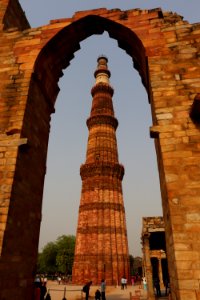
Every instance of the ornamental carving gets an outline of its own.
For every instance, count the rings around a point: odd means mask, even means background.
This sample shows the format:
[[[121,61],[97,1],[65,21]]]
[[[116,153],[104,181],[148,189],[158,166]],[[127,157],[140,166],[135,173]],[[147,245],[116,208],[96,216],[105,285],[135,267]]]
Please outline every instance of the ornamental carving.
[[[102,176],[100,177],[106,176],[110,176],[115,177],[121,180],[123,179],[124,173],[124,167],[120,164],[113,163],[107,162],[97,162],[95,163],[85,164],[81,166],[80,170],[80,174],[82,179],[83,180],[89,177]]]
[[[99,94],[94,97],[95,100],[92,106],[91,115],[92,116],[96,114],[99,114],[99,111],[102,115],[105,111],[106,115],[114,115],[113,107],[112,103],[112,99],[109,95]]]
[[[114,93],[114,89],[111,86],[104,83],[99,83],[95,85],[94,85],[92,89],[91,90],[91,95],[93,96],[96,94],[94,93],[101,92],[105,92],[110,94],[111,96],[112,97]]]
[[[122,194],[122,185],[120,180],[116,178],[111,177],[101,178],[101,180],[96,179],[89,177],[84,180],[82,184],[82,193],[89,192],[87,191],[92,191],[97,189],[100,190],[105,190],[116,191]]]
[[[106,115],[98,115],[96,116],[95,116],[88,118],[86,123],[88,128],[90,129],[92,126],[96,125],[100,125],[104,124],[104,125],[108,124],[106,125],[111,125],[116,130],[118,126],[118,121],[115,117]]]
[[[125,229],[121,227],[107,226],[103,225],[105,226],[96,226],[88,227],[90,226],[84,227],[80,227],[77,229],[77,233],[84,234],[117,234],[123,235],[127,236],[127,233]]]
[[[81,205],[80,204],[79,211],[80,212],[91,210],[101,210],[99,209],[103,210],[107,209],[123,212],[125,212],[124,206],[122,204],[118,203],[110,203],[112,202],[105,203],[107,202],[102,203],[96,202],[92,202],[94,203],[89,203]]]
[[[122,254],[115,254],[105,255],[103,252],[102,254],[100,253],[98,254],[98,258],[97,257],[96,255],[91,253],[92,254],[77,254],[76,257],[76,262],[80,262],[90,260],[90,258],[95,261],[98,259],[98,260],[99,261],[109,261],[107,262],[114,261],[127,261],[127,256],[126,256]]]

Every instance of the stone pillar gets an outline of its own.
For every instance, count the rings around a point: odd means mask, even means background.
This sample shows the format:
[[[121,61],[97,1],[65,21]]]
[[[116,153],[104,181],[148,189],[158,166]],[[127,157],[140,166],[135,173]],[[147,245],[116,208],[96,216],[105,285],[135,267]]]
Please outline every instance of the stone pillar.
[[[149,239],[149,234],[145,234],[143,237],[143,249],[144,261],[145,271],[145,275],[147,282],[147,299],[150,300],[155,300],[154,290],[153,286],[152,269],[150,257]]]
[[[160,286],[162,290],[164,287],[163,281],[162,266],[162,262],[161,264],[162,261],[160,256],[158,259],[158,270],[159,274]]]

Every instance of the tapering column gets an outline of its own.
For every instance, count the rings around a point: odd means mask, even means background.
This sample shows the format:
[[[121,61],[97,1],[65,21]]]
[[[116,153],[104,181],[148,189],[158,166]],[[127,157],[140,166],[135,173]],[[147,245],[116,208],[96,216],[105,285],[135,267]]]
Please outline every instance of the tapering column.
[[[108,285],[117,284],[122,276],[129,277],[129,257],[125,216],[125,212],[122,191],[122,181],[124,174],[124,167],[119,163],[116,136],[116,131],[118,122],[114,115],[112,99],[114,91],[109,82],[110,74],[107,65],[108,61],[106,57],[102,56],[97,59],[98,65],[94,74],[95,78],[95,83],[91,91],[93,98],[90,116],[87,121],[87,125],[89,132],[86,159],[85,163],[80,167],[80,173],[82,180],[82,189],[80,202],[74,262],[73,269],[73,282],[79,284],[83,283],[88,280],[92,280],[94,284],[99,284],[102,279],[105,279]]]

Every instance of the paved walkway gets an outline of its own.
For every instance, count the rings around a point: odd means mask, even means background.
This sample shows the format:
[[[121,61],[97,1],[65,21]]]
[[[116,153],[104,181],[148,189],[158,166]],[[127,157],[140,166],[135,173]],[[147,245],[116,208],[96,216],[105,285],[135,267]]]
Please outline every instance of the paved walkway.
[[[64,296],[65,296],[67,300],[85,300],[85,294],[80,290],[82,290],[82,286],[69,285],[60,284],[60,285],[55,281],[49,281],[47,285],[47,291],[48,289],[51,297],[51,300],[63,300]],[[127,289],[121,290],[121,287],[107,286],[106,289],[106,300],[131,300],[130,296],[130,292],[131,293],[133,297],[139,290],[141,293],[141,300],[147,300],[146,292],[142,289],[140,289],[138,285],[134,285],[136,286],[128,286]],[[95,297],[94,297],[96,289],[99,289],[99,286],[94,286],[92,285],[90,289],[90,296],[89,300],[95,300]],[[156,298],[156,300],[168,300],[168,297],[163,296],[159,298]]]
[[[67,300],[78,300],[85,299],[85,294],[81,292],[82,286],[68,285],[59,284],[56,282],[51,282],[51,281],[47,283],[47,291],[48,289],[51,297],[51,300],[62,300],[64,296],[65,296]],[[146,293],[143,289],[139,289],[139,286],[136,285],[132,287],[128,285],[127,289],[121,290],[121,287],[107,286],[106,289],[106,300],[130,300],[130,293],[135,296],[135,290],[140,290],[141,292],[141,300],[146,300]],[[91,286],[90,291],[90,296],[89,300],[94,300],[95,298],[94,299],[95,292],[98,287],[99,290],[99,286]]]

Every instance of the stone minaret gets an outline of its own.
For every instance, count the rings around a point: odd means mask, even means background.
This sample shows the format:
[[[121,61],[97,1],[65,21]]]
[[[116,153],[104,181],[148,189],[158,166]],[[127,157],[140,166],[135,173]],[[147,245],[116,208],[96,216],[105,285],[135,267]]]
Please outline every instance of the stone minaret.
[[[109,82],[110,72],[107,67],[107,58],[102,56],[97,59],[98,65],[94,75],[96,80],[91,92],[93,99],[91,112],[87,122],[87,126],[89,130],[89,134],[85,164],[81,165],[80,172],[82,180],[82,186],[76,241],[75,253],[72,278],[74,283],[81,284],[92,279],[93,284],[99,284],[103,278],[108,285],[118,284],[122,276],[129,277],[129,256],[125,215],[122,191],[122,181],[124,173],[124,167],[119,163],[116,136],[116,130],[118,125],[118,121],[114,116],[112,97],[114,91]]]

